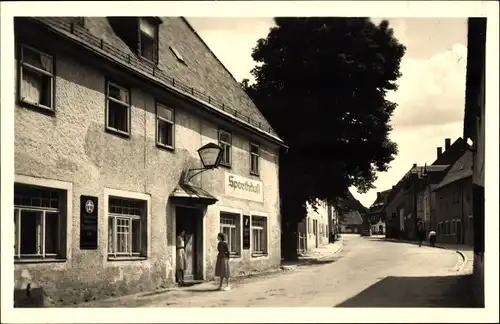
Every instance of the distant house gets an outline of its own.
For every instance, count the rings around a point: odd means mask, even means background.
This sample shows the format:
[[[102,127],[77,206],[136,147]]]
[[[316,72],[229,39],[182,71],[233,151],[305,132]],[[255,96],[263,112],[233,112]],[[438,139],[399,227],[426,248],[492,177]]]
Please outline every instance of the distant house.
[[[363,223],[364,221],[362,215],[366,214],[367,209],[347,190],[345,199],[340,199],[337,204],[337,209],[339,213],[339,217],[340,233],[361,233],[363,229]]]
[[[473,245],[473,220],[472,197],[472,187],[473,161],[472,152],[467,150],[462,155],[449,169],[443,179],[434,189],[437,200],[436,208],[437,234],[437,238],[438,242]]]
[[[369,222],[370,227],[372,234],[386,234],[386,216],[384,211],[384,207],[391,190],[390,189],[381,192],[377,192],[377,195],[376,199],[369,209],[365,216]]]

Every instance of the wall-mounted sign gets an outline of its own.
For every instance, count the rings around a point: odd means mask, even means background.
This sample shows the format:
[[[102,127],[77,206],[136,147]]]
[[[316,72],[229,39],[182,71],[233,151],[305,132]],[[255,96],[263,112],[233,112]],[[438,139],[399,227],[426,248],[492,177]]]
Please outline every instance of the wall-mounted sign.
[[[80,200],[80,249],[85,250],[96,250],[98,245],[98,197],[86,196],[81,195]]]
[[[263,183],[259,181],[229,173],[225,173],[225,194],[232,197],[259,202],[263,202]]]
[[[243,249],[250,249],[250,244],[251,230],[250,223],[251,221],[250,216],[246,215],[243,215]]]

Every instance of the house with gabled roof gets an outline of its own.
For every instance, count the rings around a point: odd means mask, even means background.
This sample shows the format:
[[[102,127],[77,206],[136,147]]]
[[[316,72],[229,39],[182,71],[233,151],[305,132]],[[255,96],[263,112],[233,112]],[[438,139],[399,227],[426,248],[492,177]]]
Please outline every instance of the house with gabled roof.
[[[462,244],[473,245],[473,209],[472,186],[473,164],[473,153],[467,149],[463,154],[447,171],[443,179],[437,184],[433,190],[437,198],[436,211],[436,219],[437,225],[436,229],[438,242],[457,244]]]
[[[384,207],[391,190],[389,189],[381,192],[377,192],[377,195],[375,200],[372,204],[368,209],[367,213],[364,215],[366,219],[370,226],[371,234],[386,234],[386,216],[384,211]]]
[[[70,304],[86,300],[141,291],[174,284],[178,257],[176,237],[183,234],[186,255],[185,280],[208,280],[213,278],[217,251],[217,233],[224,233],[230,250],[231,275],[275,267],[280,263],[280,210],[278,179],[279,149],[285,145],[238,83],[183,17],[16,17],[14,21],[16,72],[14,220],[15,224],[15,246],[14,261],[16,289],[39,288],[56,304]],[[208,144],[216,144],[218,167],[206,173],[197,150]]]

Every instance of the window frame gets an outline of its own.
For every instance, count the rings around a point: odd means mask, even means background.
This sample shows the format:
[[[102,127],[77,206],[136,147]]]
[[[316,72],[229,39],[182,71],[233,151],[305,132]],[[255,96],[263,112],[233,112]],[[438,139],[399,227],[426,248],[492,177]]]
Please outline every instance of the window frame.
[[[250,164],[250,174],[256,176],[260,176],[260,146],[258,143],[254,142],[249,142],[249,146]],[[254,157],[256,160],[257,170],[253,170],[252,168],[253,164],[252,164]],[[256,146],[257,150],[257,153],[252,152],[252,148],[254,147],[255,148]]]
[[[36,178],[29,176],[19,175],[15,175],[14,185],[18,185],[30,187],[37,187],[48,190],[59,191],[59,198],[58,237],[58,258],[45,258],[47,259],[32,258],[28,259],[24,258],[17,259],[14,252],[14,264],[37,263],[63,263],[67,266],[67,260],[71,259],[72,251],[71,247],[72,241],[72,219],[73,207],[72,203],[73,191],[73,187],[72,183],[55,180],[40,178]],[[13,204],[13,209],[16,207]]]
[[[150,243],[151,233],[150,229],[151,223],[151,196],[147,194],[126,191],[107,188],[104,188],[104,213],[106,236],[106,244],[105,251],[106,257],[108,262],[121,261],[141,261],[146,260],[150,254]],[[140,235],[140,252],[135,252],[131,251],[128,255],[110,252],[109,232],[110,230],[110,219],[116,216],[119,218],[121,217],[115,213],[110,213],[110,199],[118,199],[127,201],[137,201],[142,205],[140,209],[140,217],[133,217],[137,219],[140,218],[140,224],[141,226],[139,231]],[[114,241],[113,245],[115,248],[117,240],[115,239],[117,234],[114,230],[112,233]],[[130,224],[131,233],[133,225],[131,219]],[[130,240],[133,245],[133,238],[131,234]],[[116,228],[114,220],[113,228]],[[128,216],[122,217],[127,218]]]
[[[231,238],[226,238],[226,242],[228,246],[230,254],[230,258],[241,258],[242,254],[242,213],[241,211],[221,209],[219,213],[219,229],[220,233],[224,233],[222,228],[234,228],[235,232],[238,237],[238,251],[233,252],[231,251],[232,247],[232,243]],[[234,225],[230,224],[226,224],[222,223],[223,216],[228,217],[234,217]]]
[[[221,128],[219,128],[218,133],[218,143],[219,145],[222,149],[222,156],[221,160],[219,164],[227,168],[231,168],[232,166],[232,133]],[[229,135],[230,139],[229,143],[221,140],[221,135],[223,135],[224,134]],[[226,145],[229,149],[229,162],[225,162],[226,152]]]
[[[55,113],[55,99],[56,83],[55,85],[56,75],[55,71],[56,69],[56,59],[53,53],[48,52],[26,44],[27,43],[20,43],[19,51],[18,70],[18,84],[17,99],[19,103],[28,106],[41,109],[42,111],[51,113]],[[49,106],[35,102],[26,98],[22,96],[22,88],[24,69],[30,70],[33,73],[42,74],[42,75],[50,78],[50,101],[51,105]],[[51,67],[52,67],[50,72],[43,70],[37,67],[23,61],[25,48],[50,58],[51,60]]]
[[[139,17],[137,21],[138,35],[138,54],[142,59],[155,65],[157,65],[159,60],[159,24],[145,17]],[[153,58],[151,59],[143,55],[142,49],[143,37],[147,37],[153,41]],[[154,37],[152,37],[143,32],[141,28],[141,22],[143,21],[152,26],[154,30]]]
[[[155,101],[155,113],[156,117],[155,120],[156,128],[155,135],[156,139],[155,141],[157,146],[161,148],[167,149],[172,151],[175,150],[175,109],[159,101]],[[159,126],[161,122],[170,124],[172,126],[171,130],[172,144],[171,146],[160,142],[159,133]],[[169,120],[160,116],[158,112],[159,110],[158,111],[159,106],[163,106],[166,109],[171,110],[172,114],[172,120]]]
[[[250,222],[251,244],[251,251],[252,257],[257,257],[268,256],[269,252],[269,217],[262,213],[254,212],[250,212]],[[254,230],[260,231],[261,235],[265,235],[264,238],[265,239],[264,246],[264,251],[256,251],[255,249]],[[258,226],[254,225],[254,220],[264,220],[264,226]],[[258,244],[260,245],[263,243],[261,242]]]
[[[105,108],[106,106],[105,119],[105,125],[106,131],[125,137],[131,137],[131,116],[132,112],[131,95],[131,89],[127,87],[120,85],[120,84],[110,80],[106,80],[106,92],[105,99],[106,103]],[[125,131],[109,126],[110,101],[116,103],[125,107],[125,103],[117,99],[110,97],[110,85],[119,89],[127,91],[128,97],[128,103],[126,107],[127,109],[127,131]]]

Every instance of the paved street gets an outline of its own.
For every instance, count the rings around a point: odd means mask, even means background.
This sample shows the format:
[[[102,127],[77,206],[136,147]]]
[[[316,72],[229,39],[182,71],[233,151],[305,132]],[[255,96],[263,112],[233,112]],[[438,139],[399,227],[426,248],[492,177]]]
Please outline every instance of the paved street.
[[[388,242],[376,237],[360,237],[356,235],[343,235],[344,248],[327,262],[314,264],[255,278],[234,280],[231,291],[215,291],[216,283],[210,282],[188,288],[170,290],[166,292],[144,294],[106,301],[88,303],[80,306],[95,307],[181,307],[188,306],[199,307],[242,306],[331,307],[454,307],[467,306],[469,302],[465,296],[471,295],[466,291],[471,276],[460,274],[455,270],[460,257],[455,251],[403,243]]]

